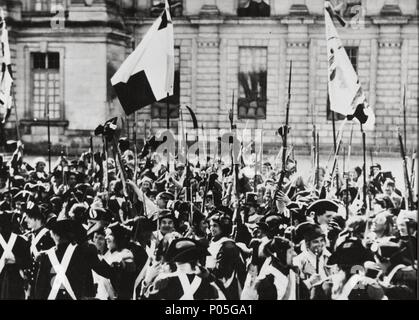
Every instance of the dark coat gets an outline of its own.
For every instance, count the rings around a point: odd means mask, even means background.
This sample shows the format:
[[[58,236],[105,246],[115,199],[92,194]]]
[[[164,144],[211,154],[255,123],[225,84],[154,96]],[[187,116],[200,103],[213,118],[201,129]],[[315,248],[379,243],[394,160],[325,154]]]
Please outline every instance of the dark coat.
[[[104,261],[99,260],[96,249],[93,245],[83,244],[77,246],[70,261],[66,274],[68,280],[77,299],[83,299],[95,297],[96,293],[93,281],[92,269],[98,274],[106,278],[113,279],[114,275],[114,270]],[[55,278],[55,271],[52,266],[47,254],[43,254],[40,259],[40,263],[39,270],[34,289],[34,299],[47,299],[52,288],[53,281]],[[60,244],[55,247],[57,257],[60,263],[69,244],[69,243]],[[65,289],[60,289],[56,298],[58,300],[67,300],[72,298]]]
[[[31,251],[31,263],[28,269],[24,270],[31,289],[29,299],[32,299],[34,296],[34,292],[35,280],[38,276],[39,266],[40,265],[38,257],[35,257]],[[36,245],[36,248],[38,251],[40,253],[49,249],[55,246],[55,244],[49,232],[48,232],[41,237]],[[29,247],[34,239],[40,231],[41,232],[42,228],[31,234],[29,241]]]
[[[9,264],[5,265],[0,275],[0,300],[16,300],[25,298],[24,287],[24,280],[21,273],[30,266],[31,260],[29,248],[29,244],[22,236],[18,236],[12,250],[12,252],[15,257],[16,263],[14,264]],[[5,241],[8,242],[11,234],[9,233],[1,233]],[[3,249],[0,245],[0,258],[3,254]]]

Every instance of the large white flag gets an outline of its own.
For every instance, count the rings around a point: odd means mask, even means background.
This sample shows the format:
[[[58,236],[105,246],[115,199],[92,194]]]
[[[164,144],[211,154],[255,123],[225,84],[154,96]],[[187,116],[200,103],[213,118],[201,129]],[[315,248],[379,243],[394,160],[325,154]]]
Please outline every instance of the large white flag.
[[[129,56],[123,63],[119,69],[112,78],[111,82],[115,89],[117,95],[126,114],[128,115],[154,102],[159,101],[169,96],[173,95],[174,79],[174,36],[169,4],[166,0],[165,10],[150,28],[139,45]]]
[[[361,86],[358,75],[354,69],[343,45],[340,39],[331,17],[330,12],[326,7],[324,11],[325,17],[326,36],[327,42],[328,66],[328,88],[331,110],[341,114],[347,116],[349,120],[356,118],[362,123],[365,129],[373,129],[375,120],[375,117],[371,107],[369,107],[364,93]]]
[[[0,122],[5,123],[10,114],[12,105],[12,101],[11,92],[13,81],[11,67],[11,59],[7,28],[2,9],[0,9],[0,17],[2,25],[1,31],[0,44],[1,45],[0,62]]]

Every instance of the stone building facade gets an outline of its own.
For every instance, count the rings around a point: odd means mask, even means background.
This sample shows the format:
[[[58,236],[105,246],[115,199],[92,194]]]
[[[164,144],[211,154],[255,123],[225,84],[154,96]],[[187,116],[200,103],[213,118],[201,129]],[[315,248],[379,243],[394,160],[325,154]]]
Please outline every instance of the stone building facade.
[[[327,104],[327,60],[323,10],[324,0],[272,0],[268,1],[210,0],[171,0],[175,32],[176,62],[176,95],[170,99],[171,105],[186,104],[192,108],[205,129],[229,129],[228,111],[233,103],[239,129],[263,128],[265,150],[280,147],[280,139],[275,133],[284,122],[288,88],[289,63],[293,60],[290,121],[292,129],[290,141],[297,152],[308,153],[311,145],[313,120],[318,128],[322,149],[328,152],[333,144],[332,123]],[[125,58],[140,41],[161,9],[160,1],[144,0],[29,0],[25,1],[1,0],[0,4],[6,13],[13,60],[17,114],[23,139],[27,145],[42,146],[46,141],[45,101],[49,101],[52,141],[57,150],[65,145],[75,150],[88,144],[88,137],[96,126],[113,115],[123,114],[109,80]],[[398,152],[397,127],[402,124],[400,114],[405,91],[407,119],[407,140],[409,153],[415,148],[417,139],[419,67],[418,20],[417,0],[332,0],[336,4],[342,3],[341,12],[350,25],[344,29],[335,21],[344,45],[358,73],[368,100],[377,115],[375,130],[367,133],[367,144],[372,151],[381,155]],[[137,133],[139,138],[166,125],[166,105],[159,103],[137,112]],[[359,153],[361,145],[360,129],[356,127],[353,131],[353,151]],[[125,133],[132,135],[134,117],[124,118]],[[177,133],[179,128],[178,113],[173,109],[171,126]],[[15,133],[14,114],[8,124],[10,134]],[[343,136],[345,143],[349,138],[349,125]],[[188,121],[187,127],[193,139],[192,124]],[[52,3],[60,6],[50,8]]]

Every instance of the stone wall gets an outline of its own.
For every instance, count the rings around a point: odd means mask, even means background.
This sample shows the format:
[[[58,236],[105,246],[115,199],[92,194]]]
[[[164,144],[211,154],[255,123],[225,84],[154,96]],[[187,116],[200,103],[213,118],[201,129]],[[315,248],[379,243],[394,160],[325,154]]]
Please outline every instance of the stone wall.
[[[181,104],[190,106],[196,113],[199,121],[207,129],[229,129],[228,113],[234,92],[236,105],[239,88],[238,77],[240,47],[266,47],[268,76],[267,91],[267,116],[265,120],[237,120],[238,129],[263,128],[265,148],[277,152],[281,140],[275,133],[284,122],[287,99],[289,62],[293,60],[292,94],[290,119],[291,131],[290,142],[298,152],[308,153],[311,145],[312,115],[314,109],[315,122],[319,132],[323,153],[328,153],[333,144],[332,125],[326,115],[327,81],[327,63],[323,11],[323,0],[271,0],[271,18],[237,18],[236,11],[238,0],[183,0],[184,17],[175,19],[175,46],[180,48]],[[30,89],[28,51],[33,50],[45,50],[45,46],[61,50],[63,57],[63,105],[66,123],[51,128],[55,145],[68,145],[77,150],[87,145],[88,137],[96,126],[112,116],[121,116],[132,129],[134,117],[125,117],[108,80],[132,50],[132,38],[138,44],[154,20],[143,16],[149,4],[148,0],[135,1],[141,14],[130,16],[123,14],[116,1],[94,1],[93,6],[85,6],[83,1],[75,1],[70,8],[65,31],[51,30],[49,18],[26,16],[20,12],[19,6],[7,7],[5,11],[9,19],[10,39],[16,79],[16,102],[19,120],[30,120]],[[417,5],[415,0],[363,1],[364,25],[338,29],[344,45],[359,47],[358,63],[360,80],[369,102],[375,111],[377,118],[375,131],[367,132],[367,145],[377,154],[398,154],[397,127],[400,123],[400,110],[405,85],[406,89],[408,152],[416,146],[418,112],[419,58]],[[150,119],[150,106],[137,113],[137,137],[143,136],[166,126],[166,119]],[[46,126],[29,124],[21,126],[24,141],[35,146],[46,140]],[[353,151],[360,154],[362,141],[359,126],[353,126]],[[191,121],[186,124],[190,139],[194,139]],[[11,134],[15,131],[13,114],[8,127]],[[179,121],[171,120],[171,128],[178,132]],[[344,142],[349,140],[350,126],[346,126]],[[295,8],[304,9],[299,13]]]

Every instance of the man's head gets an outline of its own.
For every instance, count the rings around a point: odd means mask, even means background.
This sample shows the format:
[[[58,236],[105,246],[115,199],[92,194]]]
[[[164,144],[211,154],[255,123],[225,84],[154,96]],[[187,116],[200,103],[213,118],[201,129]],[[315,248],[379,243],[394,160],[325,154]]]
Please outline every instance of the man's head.
[[[157,206],[161,209],[166,209],[169,201],[173,201],[174,200],[174,196],[172,193],[166,192],[162,192],[158,194],[156,198],[156,202]]]
[[[390,179],[387,179],[384,184],[384,191],[386,195],[391,196],[395,190],[395,184],[394,180]]]
[[[337,213],[338,209],[338,205],[334,202],[330,200],[322,199],[314,202],[308,207],[306,212],[311,216],[315,218],[314,219],[319,225],[328,224],[336,213]]]
[[[196,233],[199,235],[206,235],[208,227],[209,227],[208,222],[205,216],[199,212],[195,212],[193,216],[193,218],[192,223]]]
[[[391,196],[389,196],[385,194],[378,194],[374,199],[372,203],[373,207],[375,213],[378,213],[384,210],[393,209],[394,207],[394,205],[390,197]]]
[[[176,227],[177,220],[175,216],[172,212],[171,210],[162,210],[159,214],[159,229],[162,234],[165,235],[171,232],[175,231]]]
[[[417,231],[417,212],[413,211],[408,211],[404,210],[399,213],[399,214],[396,220],[397,229],[398,229],[401,236],[404,237],[409,235],[414,236]]]
[[[388,236],[392,235],[394,223],[393,220],[393,215],[387,212],[383,212],[376,215],[372,222],[372,226],[371,230],[379,236]]]
[[[105,238],[107,245],[108,249],[112,252],[113,251],[120,251],[127,247],[130,237],[130,230],[126,227],[118,223],[114,223],[114,224],[109,225],[107,229],[105,231]]]
[[[318,255],[322,252],[324,248],[326,243],[325,236],[321,229],[318,225],[312,225],[310,229],[309,229],[305,232],[304,237],[306,243],[306,247],[312,252],[317,255]]]
[[[252,229],[252,237],[256,239],[260,239],[268,235],[269,230],[269,226],[264,222],[258,222]]]
[[[106,235],[105,231],[102,228],[94,233],[93,240],[93,242],[97,249],[101,254],[104,254],[106,251],[107,246],[105,237]]]
[[[372,166],[371,167],[372,174],[374,177],[381,172],[381,165],[377,163]]]
[[[45,160],[41,159],[37,159],[35,168],[36,172],[44,172],[45,170],[46,164]]]
[[[263,247],[263,252],[265,256],[273,256],[284,266],[289,266],[289,267],[293,266],[293,261],[296,255],[294,248],[294,244],[290,241],[284,238],[280,237],[275,237]]]
[[[217,240],[222,237],[224,236],[228,236],[231,234],[232,230],[232,222],[231,217],[225,214],[219,213],[215,214],[209,218],[209,225],[211,234],[213,238]]]
[[[68,175],[68,179],[67,181],[68,185],[70,188],[74,188],[76,186],[77,182],[77,174],[74,172],[70,172]]]
[[[42,213],[38,206],[34,203],[30,201],[28,202],[27,202],[23,209],[23,211],[25,214],[25,220],[29,229],[32,230],[36,230],[43,226],[45,222],[45,218]]]

